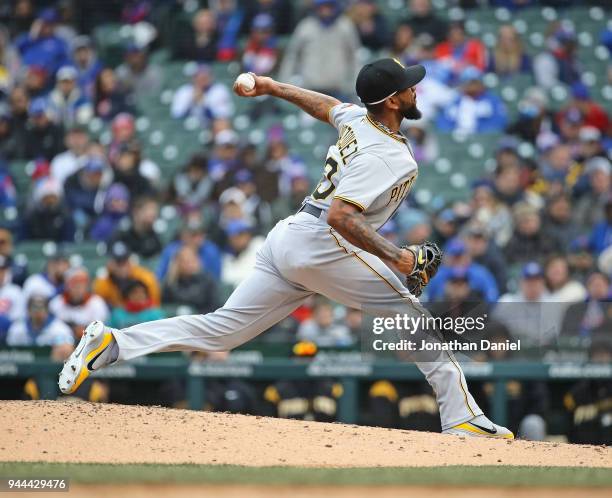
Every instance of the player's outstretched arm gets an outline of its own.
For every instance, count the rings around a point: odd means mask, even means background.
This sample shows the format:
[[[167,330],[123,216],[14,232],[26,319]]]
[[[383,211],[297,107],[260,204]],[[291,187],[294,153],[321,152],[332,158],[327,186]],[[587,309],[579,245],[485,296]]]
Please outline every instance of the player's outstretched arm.
[[[328,224],[347,240],[354,245],[380,258],[397,269],[401,273],[407,275],[413,271],[415,266],[414,255],[411,251],[398,247],[380,235],[368,224],[359,208],[336,197],[330,207],[327,218]]]
[[[261,95],[269,95],[283,99],[297,106],[312,116],[324,122],[329,123],[328,113],[331,108],[341,103],[340,101],[333,97],[289,84],[278,82],[269,77],[258,76],[253,73],[249,73],[255,78],[255,86],[252,90],[247,90],[241,85],[238,82],[234,83],[233,90],[237,95],[245,97],[253,97]]]

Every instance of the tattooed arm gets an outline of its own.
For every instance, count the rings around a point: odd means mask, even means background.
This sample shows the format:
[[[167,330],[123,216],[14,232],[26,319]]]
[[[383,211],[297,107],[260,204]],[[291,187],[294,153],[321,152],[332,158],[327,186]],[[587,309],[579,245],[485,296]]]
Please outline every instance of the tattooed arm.
[[[299,107],[304,111],[319,120],[328,123],[328,114],[330,109],[341,102],[333,97],[285,83],[278,82],[268,77],[264,77],[249,73],[254,76],[256,84],[254,89],[249,91],[244,90],[241,86],[234,84],[233,89],[237,95],[247,97],[253,97],[261,95],[269,95],[283,99]]]
[[[327,223],[352,244],[380,258],[397,269],[402,274],[410,274],[414,268],[414,256],[412,252],[398,247],[380,235],[368,224],[359,208],[336,197],[330,207],[327,218]]]

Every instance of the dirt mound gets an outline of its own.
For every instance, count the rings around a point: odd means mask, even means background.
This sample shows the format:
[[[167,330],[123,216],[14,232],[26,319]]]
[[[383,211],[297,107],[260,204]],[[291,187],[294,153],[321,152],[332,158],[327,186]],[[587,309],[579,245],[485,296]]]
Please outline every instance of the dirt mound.
[[[137,406],[112,405],[59,401],[42,401],[28,402],[0,402],[0,426],[4,436],[0,442],[0,461],[92,462],[97,463],[173,463],[232,464],[254,466],[371,467],[382,466],[498,465],[612,467],[612,449],[593,446],[467,438],[419,432],[268,418]]]

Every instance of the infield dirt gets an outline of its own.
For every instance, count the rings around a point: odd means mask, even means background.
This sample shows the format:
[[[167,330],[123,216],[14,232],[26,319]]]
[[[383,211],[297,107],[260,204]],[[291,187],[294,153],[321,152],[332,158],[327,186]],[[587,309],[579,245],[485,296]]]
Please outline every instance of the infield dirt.
[[[612,468],[612,448],[582,445],[468,438],[429,433],[339,424],[319,423],[261,417],[138,406],[112,405],[62,401],[0,401],[0,430],[4,435],[0,442],[0,461],[47,462],[138,463],[168,463],[227,464],[253,466],[354,467],[427,467],[445,465],[505,465],[600,467]]]

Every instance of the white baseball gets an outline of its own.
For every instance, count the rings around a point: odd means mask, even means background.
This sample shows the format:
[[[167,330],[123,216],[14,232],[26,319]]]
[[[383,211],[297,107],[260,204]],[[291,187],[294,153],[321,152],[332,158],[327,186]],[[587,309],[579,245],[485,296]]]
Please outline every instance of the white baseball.
[[[255,79],[252,74],[246,73],[242,73],[237,77],[236,82],[246,91],[252,91],[255,87]]]

